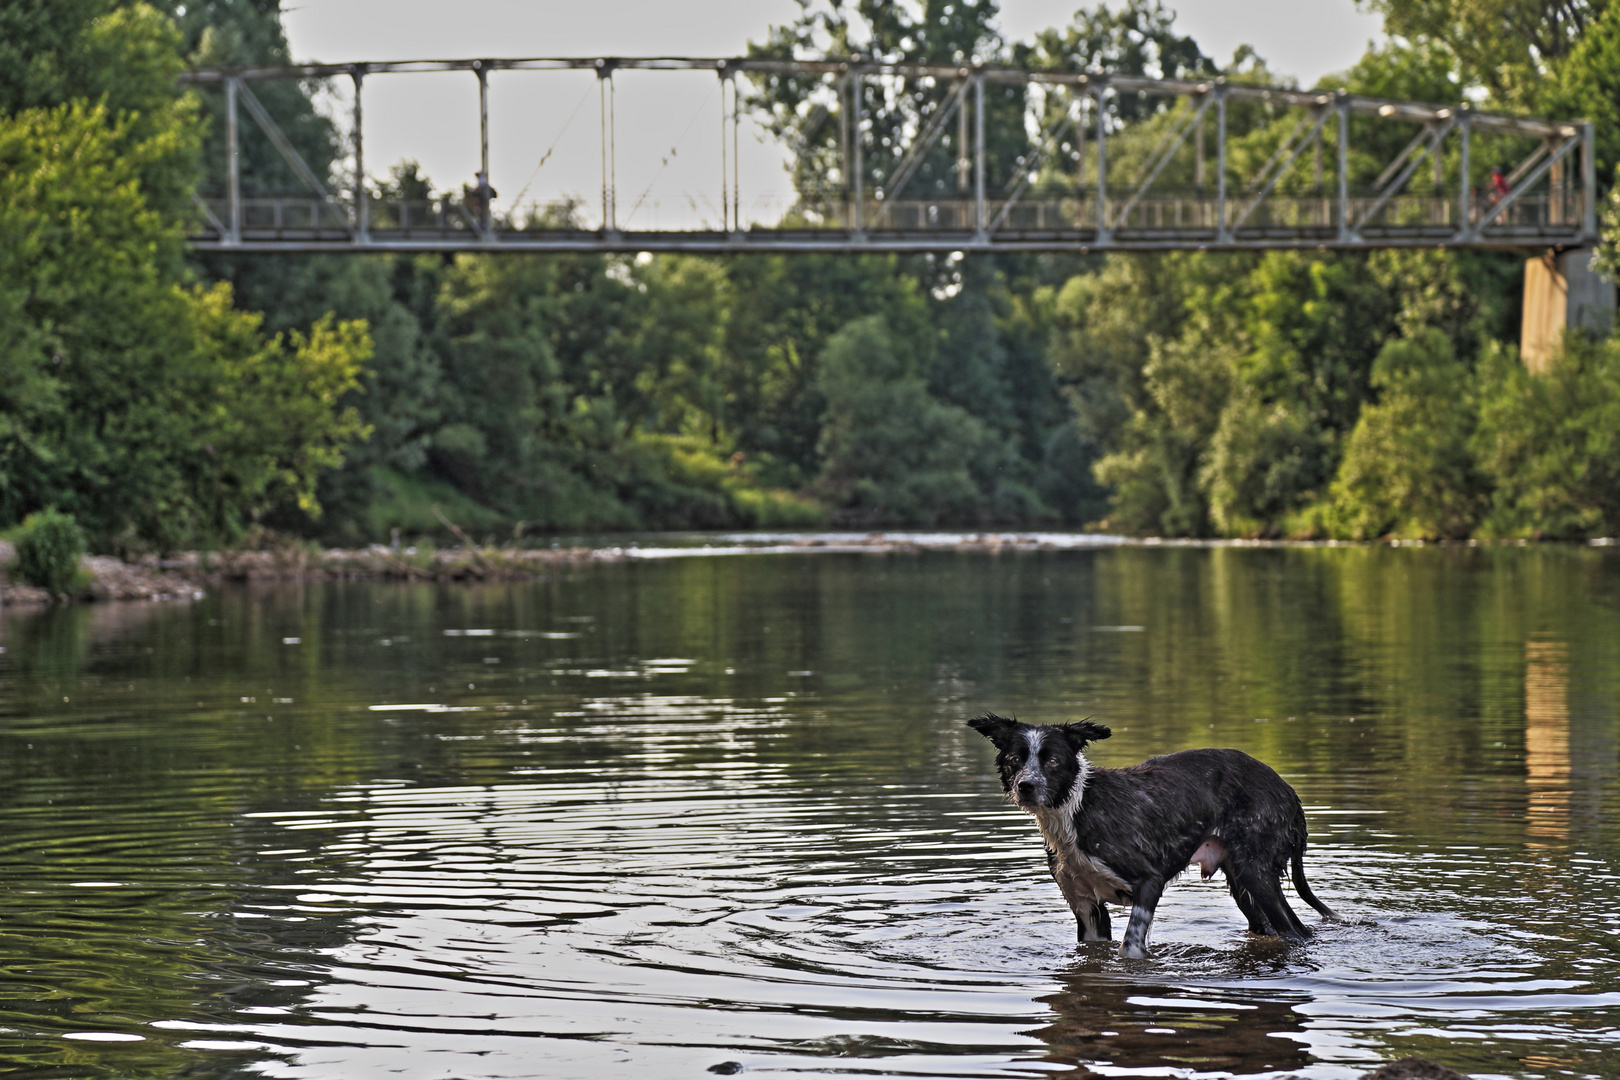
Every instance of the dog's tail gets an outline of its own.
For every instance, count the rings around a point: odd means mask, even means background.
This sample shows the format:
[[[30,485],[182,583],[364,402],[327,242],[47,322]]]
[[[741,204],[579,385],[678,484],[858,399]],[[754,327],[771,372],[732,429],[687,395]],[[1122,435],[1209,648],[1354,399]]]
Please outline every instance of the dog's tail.
[[[1297,895],[1326,918],[1336,921],[1342,921],[1336,913],[1315,896],[1305,877],[1301,852],[1295,852],[1292,858],[1292,879]]]

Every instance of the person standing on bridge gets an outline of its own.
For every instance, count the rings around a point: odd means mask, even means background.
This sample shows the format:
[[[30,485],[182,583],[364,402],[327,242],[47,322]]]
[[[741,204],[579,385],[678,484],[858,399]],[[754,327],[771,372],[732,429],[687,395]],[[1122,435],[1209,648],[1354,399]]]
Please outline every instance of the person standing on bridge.
[[[490,214],[491,204],[497,193],[490,184],[486,173],[481,171],[475,174],[476,183],[471,186],[464,185],[463,204],[476,222],[481,231],[488,232],[490,225]]]
[[[1493,203],[1500,201],[1508,193],[1510,189],[1504,170],[1504,166],[1499,165],[1492,168],[1490,177],[1491,199]]]

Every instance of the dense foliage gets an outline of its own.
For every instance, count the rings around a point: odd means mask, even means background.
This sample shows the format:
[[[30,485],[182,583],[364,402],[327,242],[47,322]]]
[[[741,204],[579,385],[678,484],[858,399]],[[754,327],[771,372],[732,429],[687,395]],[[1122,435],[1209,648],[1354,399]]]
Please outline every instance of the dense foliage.
[[[213,103],[178,93],[173,76],[185,64],[288,59],[275,0],[148,4],[101,0],[0,0],[0,528],[51,505],[76,515],[97,545],[135,548],[230,542],[257,524],[347,544],[439,529],[448,520],[482,533],[756,525],[1061,523],[1180,536],[1587,536],[1620,531],[1620,345],[1575,334],[1547,376],[1529,376],[1516,356],[1523,255],[1448,251],[996,257],[756,256],[209,257],[187,262],[182,242],[193,191],[216,195],[224,182],[198,149],[221,138]],[[1376,0],[1392,36],[1323,88],[1595,119],[1604,174],[1620,163],[1620,9],[1595,0]],[[1154,0],[1089,10],[1024,44],[1001,38],[994,0],[804,0],[800,16],[754,47],[761,56],[869,55],[934,62],[1002,61],[1058,68],[1281,82],[1246,48],[1224,65],[1205,55]],[[951,89],[926,78],[866,81],[860,138],[866,188],[916,196],[964,190],[956,124],[902,177],[899,139],[945,106]],[[828,194],[840,190],[837,108],[820,83],[773,76],[751,83],[746,103],[791,147],[805,217],[836,213]],[[263,83],[259,96],[310,166],[344,188],[343,135],[314,105],[314,85]],[[1109,99],[1110,179],[1134,176],[1187,106],[1124,95]],[[995,83],[987,94],[991,190],[1017,176],[1027,117],[1048,120],[1061,105],[1021,86]],[[1233,176],[1255,174],[1296,123],[1285,111],[1247,103],[1228,110]],[[1353,185],[1368,186],[1410,133],[1356,117],[1348,153]],[[269,142],[244,129],[245,175],[267,192],[294,185]],[[407,161],[380,184],[383,194],[428,198],[433,184]],[[1083,147],[1064,142],[1034,186],[1071,184]],[[1184,191],[1209,181],[1184,154],[1160,180]],[[1294,168],[1277,191],[1315,194],[1310,168]],[[1479,134],[1478,161],[1523,149]],[[1454,191],[1459,162],[1443,156],[1435,180]],[[1328,124],[1322,153],[1335,159],[1337,130]]]
[[[184,269],[183,249],[199,134],[195,103],[178,93],[178,36],[169,18],[147,5],[86,4],[13,3],[2,8],[7,47],[18,51],[21,76],[0,87],[0,496],[0,523],[14,523],[37,509],[53,506],[73,515],[98,545],[131,548],[216,542],[237,537],[262,514],[285,504],[315,509],[314,484],[365,429],[341,398],[353,388],[370,348],[364,325],[325,319],[300,334],[264,335],[260,316],[234,307],[228,285],[202,286]]]

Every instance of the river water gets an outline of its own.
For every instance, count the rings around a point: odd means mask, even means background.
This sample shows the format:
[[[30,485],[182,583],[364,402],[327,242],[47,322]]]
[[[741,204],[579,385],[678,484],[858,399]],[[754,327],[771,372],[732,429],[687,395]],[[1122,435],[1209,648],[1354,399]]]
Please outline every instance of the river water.
[[[11,1077],[578,1077],[826,1074],[1009,1077],[1061,1074],[1344,1077],[1414,1052],[1475,1075],[1620,1077],[1620,822],[1615,797],[1620,688],[1620,550],[1583,548],[1103,548],[1054,552],[681,556],[571,569],[548,581],[502,586],[336,585],[219,589],[197,603],[0,612],[0,957],[0,1059]],[[1029,819],[1001,799],[988,745],[962,723],[984,709],[1039,722],[1093,717],[1116,732],[1091,755],[1106,767],[1189,746],[1236,746],[1273,764],[1300,791],[1312,826],[1307,875],[1347,922],[1326,925],[1305,945],[1251,937],[1220,881],[1183,877],[1160,906],[1147,961],[1122,961],[1109,945],[1079,945]]]

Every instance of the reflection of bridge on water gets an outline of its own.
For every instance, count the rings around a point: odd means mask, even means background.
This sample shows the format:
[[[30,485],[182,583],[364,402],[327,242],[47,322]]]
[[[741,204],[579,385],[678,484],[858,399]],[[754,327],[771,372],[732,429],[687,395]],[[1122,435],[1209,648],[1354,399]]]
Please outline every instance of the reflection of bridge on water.
[[[1596,236],[1596,176],[1591,123],[1528,118],[1353,95],[1248,86],[1217,79],[1192,81],[987,67],[942,67],[850,61],[583,58],[565,59],[427,61],[196,70],[184,77],[191,85],[220,88],[225,96],[225,189],[200,198],[194,248],[223,251],[799,252],[1114,251],[1407,247],[1558,248],[1592,245]],[[264,80],[350,78],[354,87],[349,176],[366,176],[360,86],[370,74],[470,71],[478,80],[482,174],[489,176],[488,99],[492,72],[594,71],[601,87],[601,208],[578,206],[520,223],[495,215],[474,195],[411,201],[378,198],[363,182],[336,194],[304,161],[250,87]],[[721,133],[715,220],[692,228],[631,231],[618,221],[612,82],[616,70],[710,72],[721,80]],[[838,124],[837,189],[805,193],[785,217],[752,220],[743,211],[737,164],[738,74],[814,81],[822,93],[811,122]],[[878,170],[864,157],[863,87],[874,81],[936,87],[940,97]],[[985,85],[1026,86],[1028,143],[1004,189],[991,191],[987,182]],[[1177,99],[1166,130],[1132,177],[1110,168],[1110,103],[1123,97]],[[1228,106],[1264,106],[1296,121],[1257,174],[1238,178],[1228,159]],[[305,189],[261,198],[243,196],[239,153],[244,107]],[[1401,127],[1411,138],[1371,184],[1357,184],[1351,175],[1352,117]],[[906,188],[954,125],[953,197],[920,199]],[[1516,164],[1489,174],[1471,163],[1476,152]],[[1193,184],[1159,183],[1174,161]],[[1426,161],[1433,179],[1411,190]]]

